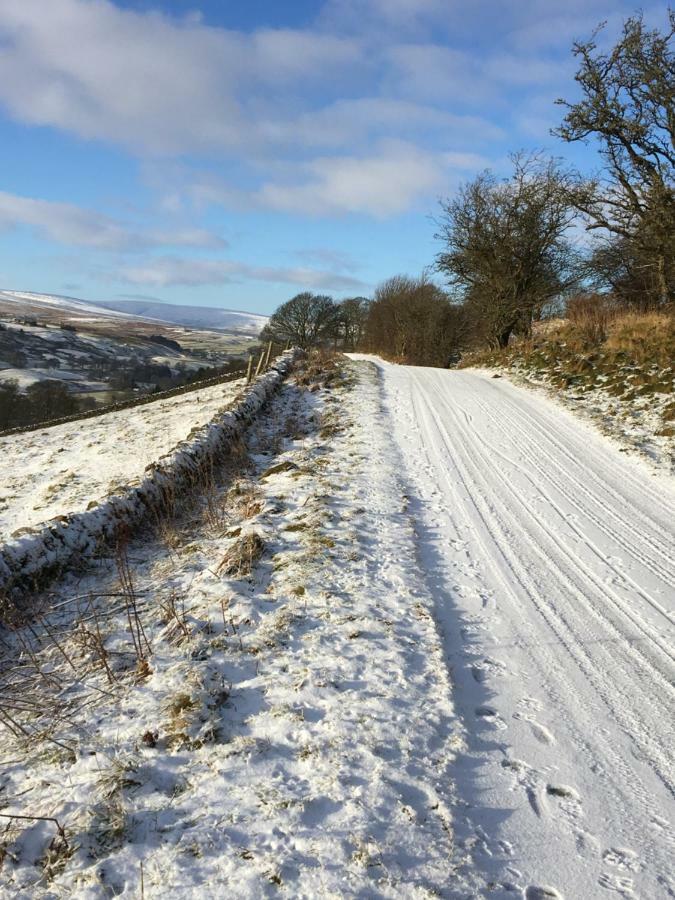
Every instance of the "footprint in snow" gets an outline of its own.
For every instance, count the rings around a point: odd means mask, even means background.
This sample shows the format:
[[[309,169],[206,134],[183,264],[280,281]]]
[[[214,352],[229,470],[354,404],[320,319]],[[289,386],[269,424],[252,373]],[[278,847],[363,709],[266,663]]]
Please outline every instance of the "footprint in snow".
[[[492,725],[501,730],[507,728],[508,726],[494,708],[486,705],[483,705],[475,708],[474,712],[477,718],[482,719],[488,722]]]
[[[530,715],[526,713],[520,713],[516,712],[512,717],[516,719],[528,722],[533,735],[540,743],[548,745],[555,743],[555,738],[552,732],[545,726],[538,722]]]
[[[633,851],[627,848],[622,848],[611,848],[604,852],[602,857],[604,862],[609,865],[617,868],[637,872],[643,867],[637,854]]]
[[[497,844],[499,848],[505,856],[512,856],[514,853],[513,845],[509,842],[505,840],[498,840]]]
[[[538,818],[542,818],[550,813],[546,803],[545,794],[539,787],[527,785],[525,789],[526,796],[532,810]]]
[[[526,887],[523,893],[524,900],[563,900],[563,895],[554,888],[549,886],[538,886],[533,885]]]
[[[484,683],[491,676],[500,677],[506,673],[506,667],[501,663],[493,659],[487,657],[482,660],[471,665],[471,674],[475,681],[479,683]]]
[[[575,834],[575,843],[578,854],[583,857],[591,857],[595,858],[599,856],[600,850],[600,845],[597,839],[590,833],[579,829]]]
[[[616,892],[625,896],[634,896],[634,883],[632,878],[619,875],[609,872],[603,872],[598,879],[598,883],[605,889]]]
[[[541,711],[542,707],[542,703],[534,697],[526,696],[519,701],[519,705],[527,709]]]
[[[570,799],[578,801],[580,800],[578,793],[573,788],[563,785],[559,785],[547,784],[546,791],[548,795],[566,799]]]
[[[544,744],[550,744],[555,743],[555,739],[552,733],[549,729],[535,721],[529,723],[533,734],[537,740]]]

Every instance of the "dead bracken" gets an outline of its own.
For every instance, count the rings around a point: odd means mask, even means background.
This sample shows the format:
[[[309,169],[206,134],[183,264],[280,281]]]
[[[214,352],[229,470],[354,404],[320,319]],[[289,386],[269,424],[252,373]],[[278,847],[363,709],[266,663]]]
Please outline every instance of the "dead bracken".
[[[255,562],[263,555],[265,548],[264,540],[255,532],[251,532],[242,537],[238,538],[228,550],[216,570],[216,574],[237,577],[245,577],[250,575]]]

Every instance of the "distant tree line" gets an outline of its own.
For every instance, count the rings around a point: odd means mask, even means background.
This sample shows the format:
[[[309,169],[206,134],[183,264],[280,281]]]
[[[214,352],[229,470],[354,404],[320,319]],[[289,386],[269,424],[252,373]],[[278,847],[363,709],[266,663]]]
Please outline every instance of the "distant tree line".
[[[534,322],[553,311],[562,311],[569,299],[579,294],[638,310],[673,308],[675,289],[675,13],[669,9],[666,30],[648,30],[641,14],[626,19],[620,39],[608,53],[598,49],[598,28],[590,40],[573,44],[578,67],[575,77],[581,96],[576,102],[556,101],[565,111],[563,121],[552,133],[568,143],[595,141],[599,145],[603,169],[591,178],[542,153],[512,154],[510,175],[500,178],[488,169],[460,188],[454,197],[441,201],[436,236],[441,246],[431,270],[445,285],[436,284],[427,273],[419,277],[396,275],[377,287],[373,299],[355,298],[337,303],[327,296],[303,293],[282,305],[272,316],[262,338],[301,346],[330,345],[346,350],[363,349],[411,363],[441,366],[451,364],[463,348],[482,345],[505,347],[513,335],[528,335]],[[581,225],[591,234],[590,246],[580,251],[572,230]]]
[[[51,379],[36,382],[21,391],[15,378],[0,382],[0,430],[27,425],[36,424],[94,409],[99,405],[95,399],[72,393],[64,382]],[[183,369],[173,374],[167,367],[150,366],[146,369],[130,370],[134,375],[151,376],[148,383],[153,386],[137,395],[150,394],[178,387],[244,369],[244,364],[241,359],[232,359],[219,366],[205,367],[190,371]],[[123,371],[111,382],[110,389],[129,392],[136,387],[136,382]],[[157,369],[168,372],[167,377],[157,378]]]
[[[189,369],[180,361],[173,370],[168,364],[147,362],[136,359],[120,365],[110,379],[109,383],[112,390],[121,391],[129,391],[141,388],[156,392],[168,390],[222,374],[227,374],[242,368],[244,363],[239,359],[233,358],[219,365],[201,366],[196,369]]]
[[[97,404],[92,398],[81,398],[71,393],[63,382],[52,380],[43,380],[30,385],[25,392],[21,392],[15,379],[0,383],[0,430],[37,423],[74,414],[94,408]]]
[[[175,340],[159,334],[158,334],[148,336],[148,341],[158,344],[177,351],[181,351],[182,348],[179,342]]]

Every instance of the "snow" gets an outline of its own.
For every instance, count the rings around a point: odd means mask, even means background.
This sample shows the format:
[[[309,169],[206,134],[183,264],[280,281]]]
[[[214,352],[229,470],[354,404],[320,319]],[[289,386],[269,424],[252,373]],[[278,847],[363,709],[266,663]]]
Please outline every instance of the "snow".
[[[215,307],[204,307],[145,301],[104,301],[92,303],[69,297],[31,292],[0,290],[0,303],[5,302],[18,305],[17,314],[33,316],[39,316],[40,308],[76,313],[80,322],[94,322],[107,318],[115,318],[162,322],[212,330],[243,332],[255,338],[270,318],[264,315]]]
[[[128,314],[108,309],[104,309],[77,299],[69,297],[31,292],[25,292],[6,290],[0,290],[0,301],[15,303],[20,307],[20,312],[25,313],[26,303],[30,304],[32,313],[35,306],[44,306],[61,310],[95,314],[96,319],[106,317],[129,318]]]
[[[3,838],[7,851],[0,873],[0,890],[15,898],[194,897],[554,898],[673,896],[672,624],[675,547],[671,530],[675,493],[671,479],[622,454],[592,427],[538,394],[479,373],[409,368],[358,357],[347,366],[347,377],[286,384],[247,434],[247,456],[231,466],[199,505],[157,535],[142,531],[119,556],[70,575],[33,603],[49,609],[44,620],[2,631],[1,712],[23,722],[29,735],[7,733],[0,760],[2,813],[57,817],[69,844],[60,844],[53,823],[13,821]],[[222,562],[255,534],[264,551],[250,571],[227,575]],[[135,608],[152,652],[139,662],[129,631]],[[97,627],[106,648],[110,677],[91,645]]]
[[[39,822],[15,835],[0,875],[0,883],[17,900],[66,894],[75,898],[138,897],[142,878],[145,897],[318,896],[427,897],[446,893],[453,849],[450,767],[462,740],[430,610],[432,601],[415,558],[414,536],[387,449],[378,386],[372,375],[351,395],[338,387],[317,393],[286,387],[248,441],[258,478],[251,474],[262,508],[247,520],[237,512],[238,483],[221,502],[222,520],[183,521],[170,551],[146,537],[127,548],[145,632],[153,647],[148,674],[135,678],[128,629],[119,599],[105,600],[115,587],[114,565],[99,575],[63,583],[49,627],[65,653],[73,652],[74,595],[93,598],[108,646],[116,680],[109,682],[82,658],[80,681],[68,693],[68,718],[60,716],[63,699],[41,704],[44,725],[54,709],[51,734],[63,746],[32,746],[26,766],[9,747],[2,761],[5,813],[27,809],[56,816],[72,843],[61,866],[45,864],[47,846],[53,832]],[[233,525],[261,536],[268,550],[250,577],[223,576],[218,564],[236,541]],[[171,596],[182,610],[189,638],[162,611]],[[42,665],[59,668],[57,645],[44,643]],[[327,429],[344,436],[333,445],[320,436]],[[43,681],[22,695],[53,690]],[[5,673],[6,681],[26,676],[19,670]]]
[[[28,387],[40,381],[49,380],[57,380],[65,382],[76,382],[79,390],[105,390],[108,386],[104,383],[84,379],[81,374],[60,368],[32,368],[26,367],[21,369],[8,367],[0,370],[0,382],[9,381],[16,381],[19,389],[23,391]]]
[[[142,317],[195,328],[217,329],[222,331],[247,332],[252,336],[257,336],[268,321],[268,316],[223,308],[173,304],[160,302],[144,301],[110,301],[101,304],[102,308],[118,310],[135,317]]]
[[[240,379],[136,407],[26,433],[0,437],[0,455],[3,460],[3,478],[0,487],[0,539],[7,539],[12,532],[37,525],[51,518],[85,508],[91,501],[99,499],[142,476],[146,466],[169,451],[193,429],[205,424],[241,390],[244,382]],[[3,370],[0,378],[11,377],[30,370]]]
[[[394,444],[401,448],[411,512],[416,522],[419,558],[435,595],[435,611],[453,684],[457,710],[467,727],[467,745],[455,775],[464,805],[455,822],[456,839],[469,847],[475,871],[506,896],[511,883],[529,897],[528,886],[552,886],[562,897],[601,897],[609,890],[629,897],[673,896],[673,768],[672,740],[675,579],[674,480],[655,472],[640,460],[627,458],[593,428],[542,395],[480,373],[397,367],[378,361]]]
[[[627,399],[615,395],[600,387],[587,388],[581,392],[578,387],[551,386],[546,377],[537,377],[530,369],[514,367],[499,369],[499,377],[506,377],[517,385],[546,393],[549,399],[591,423],[620,447],[622,452],[641,457],[658,471],[675,474],[675,438],[663,433],[663,412],[673,399],[673,393],[652,393]],[[485,374],[494,377],[493,370],[483,370]]]

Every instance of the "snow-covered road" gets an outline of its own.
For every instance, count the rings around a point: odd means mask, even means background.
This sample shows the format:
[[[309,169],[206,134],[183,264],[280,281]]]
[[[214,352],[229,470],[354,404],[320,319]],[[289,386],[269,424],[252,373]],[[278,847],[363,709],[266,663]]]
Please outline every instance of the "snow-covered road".
[[[383,398],[417,534],[419,561],[431,588],[458,712],[465,723],[467,748],[455,767],[456,791],[466,806],[455,826],[456,838],[469,848],[486,891],[525,884],[550,887],[551,893],[532,887],[526,897],[594,898],[613,892],[629,897],[675,897],[674,707],[675,491],[667,478],[620,454],[609,441],[545,397],[483,374],[396,366],[374,359],[381,373]]]

